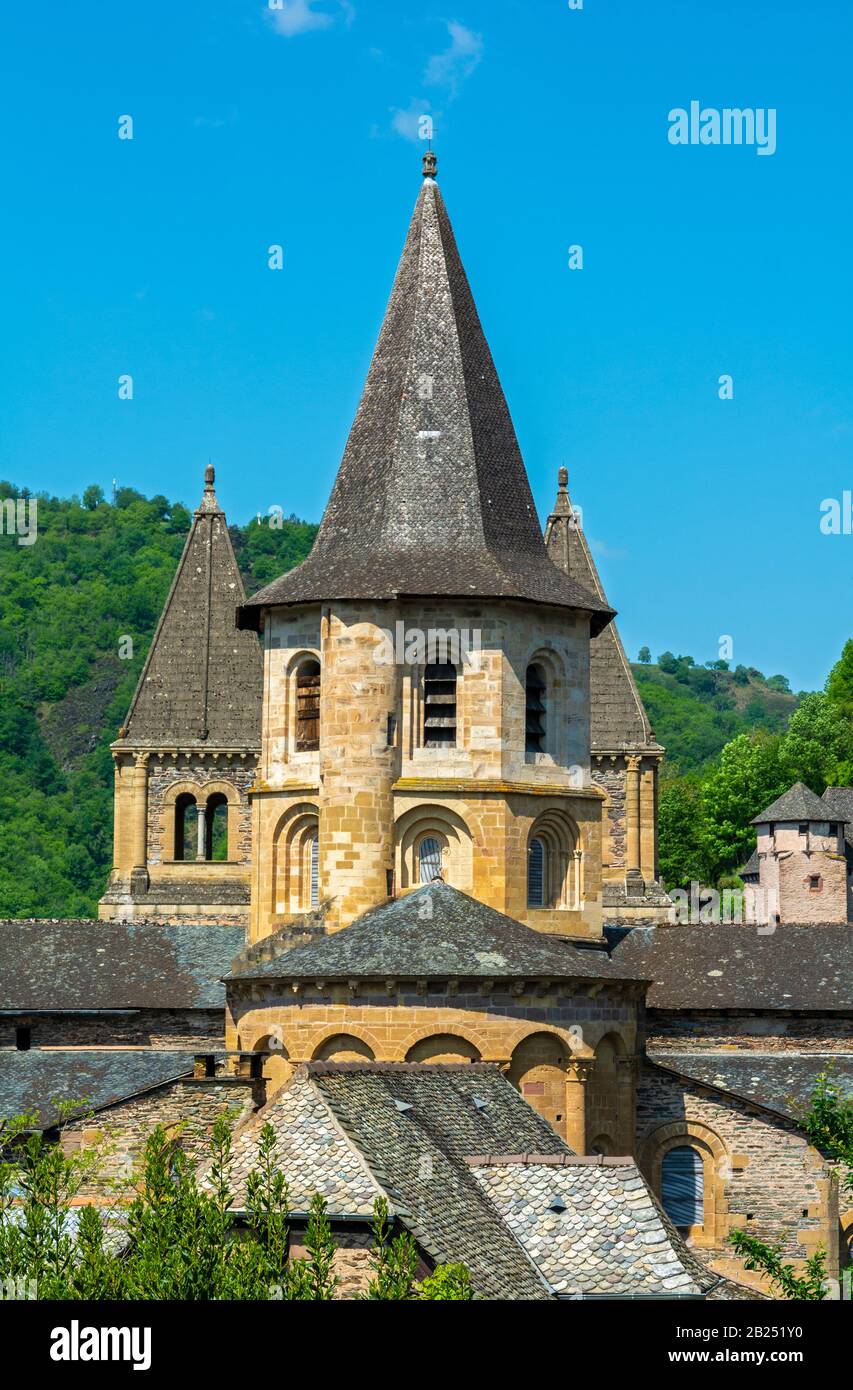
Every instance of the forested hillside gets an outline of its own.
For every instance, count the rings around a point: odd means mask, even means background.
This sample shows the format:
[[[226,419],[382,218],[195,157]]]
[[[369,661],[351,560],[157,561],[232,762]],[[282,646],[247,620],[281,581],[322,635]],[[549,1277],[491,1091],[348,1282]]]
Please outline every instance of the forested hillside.
[[[19,546],[16,534],[0,534],[0,916],[94,916],[112,859],[112,764],[108,746],[122,723],[192,518],[184,505],[124,488],[108,503],[96,486],[77,499],[37,498],[37,541]],[[668,652],[633,666],[654,730],[668,752],[660,806],[662,872],[669,887],[696,879],[713,883],[735,870],[752,846],[751,817],[799,776],[819,793],[827,783],[853,781],[853,645],[850,641],[823,694],[798,697],[790,693],[785,679],[742,667],[729,671],[719,662],[703,667]],[[277,528],[267,517],[230,531],[249,594],[304,558],[318,529],[293,517]],[[0,483],[0,499],[28,497],[10,484]]]
[[[112,762],[108,747],[122,722],[188,531],[191,515],[185,507],[160,496],[147,499],[130,488],[119,489],[114,504],[105,502],[99,488],[91,487],[78,499],[37,498],[37,540],[21,546],[15,534],[0,534],[0,916],[93,916],[112,861]],[[255,590],[307,555],[317,528],[292,518],[275,529],[266,518],[230,530],[248,592]],[[9,484],[0,483],[0,500],[29,496]]]
[[[798,703],[798,697],[791,693],[785,676],[777,675],[766,678],[757,669],[738,666],[731,671],[722,660],[696,666],[692,658],[663,653],[656,664],[634,663],[632,669],[652,726],[667,751],[667,762],[670,773],[691,773],[708,766],[720,753],[725,744],[738,734],[756,729],[778,732],[784,729]]]

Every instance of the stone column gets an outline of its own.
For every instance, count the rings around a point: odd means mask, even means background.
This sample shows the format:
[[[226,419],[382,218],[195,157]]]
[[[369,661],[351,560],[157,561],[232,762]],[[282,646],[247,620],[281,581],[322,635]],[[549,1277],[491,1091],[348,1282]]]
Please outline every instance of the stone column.
[[[630,892],[632,878],[636,882],[640,875],[640,757],[631,755],[627,760],[626,787],[626,878]]]
[[[197,850],[196,855],[197,861],[204,861],[206,857],[207,833],[207,811],[205,806],[197,803]]]
[[[323,634],[320,716],[320,808],[319,867],[321,900],[331,899],[326,925],[331,929],[347,926],[358,915],[389,900],[394,864],[394,784],[401,766],[400,740],[389,746],[387,735],[389,713],[399,716],[403,667],[383,648],[382,631],[395,631],[396,610],[390,606],[341,603],[331,612]]]
[[[617,1132],[614,1136],[620,1155],[634,1154],[636,1140],[636,1083],[638,1059],[632,1056],[616,1058],[617,1076]]]
[[[118,753],[113,753],[114,767],[114,837],[113,860],[113,872],[119,870],[122,866],[122,857],[121,808],[122,803],[121,786],[121,772]]]
[[[131,892],[147,892],[149,881],[147,866],[147,788],[149,752],[136,754],[133,777],[132,827],[132,853]]]
[[[645,882],[655,881],[657,875],[655,786],[656,776],[656,765],[654,761],[647,761],[642,769],[640,779],[640,867]]]
[[[580,1155],[585,1155],[587,1144],[586,1121],[586,1088],[593,1063],[591,1059],[572,1057],[566,1064],[565,1086],[566,1096],[565,1106],[566,1142]]]

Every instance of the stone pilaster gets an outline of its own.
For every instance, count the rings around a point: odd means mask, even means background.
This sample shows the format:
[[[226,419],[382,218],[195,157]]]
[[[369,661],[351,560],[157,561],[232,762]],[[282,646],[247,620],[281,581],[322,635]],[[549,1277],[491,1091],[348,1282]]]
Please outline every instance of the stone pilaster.
[[[580,1155],[586,1154],[587,1146],[586,1097],[587,1084],[593,1063],[590,1059],[580,1058],[571,1058],[566,1065],[565,1082],[566,1097],[565,1132],[566,1142]]]

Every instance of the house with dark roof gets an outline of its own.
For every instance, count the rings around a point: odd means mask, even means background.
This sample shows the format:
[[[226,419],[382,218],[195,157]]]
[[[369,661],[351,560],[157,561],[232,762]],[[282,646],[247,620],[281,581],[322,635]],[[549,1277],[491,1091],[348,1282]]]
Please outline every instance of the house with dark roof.
[[[853,923],[853,788],[829,787],[820,797],[799,781],[752,820],[758,837],[755,850],[741,872],[745,887],[743,912],[748,921],[760,923]]]

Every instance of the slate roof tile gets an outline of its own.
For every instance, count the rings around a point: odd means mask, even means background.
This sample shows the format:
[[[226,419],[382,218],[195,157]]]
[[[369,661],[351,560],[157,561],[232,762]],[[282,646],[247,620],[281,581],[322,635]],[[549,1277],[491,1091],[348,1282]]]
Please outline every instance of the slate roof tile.
[[[556,568],[547,555],[515,431],[469,287],[443,200],[434,179],[426,178],[418,198],[356,417],[314,547],[304,562],[253,596],[241,609],[240,623],[257,626],[263,606],[345,599],[390,599],[402,594],[515,598],[588,612],[595,632],[613,616],[610,607]]]
[[[530,977],[621,979],[638,979],[629,969],[609,959],[605,951],[581,949],[566,940],[535,931],[444,883],[432,883],[370,911],[349,925],[307,945],[297,946],[274,959],[259,962],[251,959],[237,961],[228,979],[275,978],[315,978],[330,979],[403,977],[416,978],[479,977],[483,978]]]
[[[8,1119],[24,1113],[37,1113],[44,1128],[57,1122],[58,1114],[54,1101],[87,1102],[86,1108],[99,1109],[182,1076],[193,1074],[193,1056],[186,1051],[149,1049],[102,1051],[78,1049],[33,1049],[26,1051],[0,1048],[0,1118]]]
[[[762,931],[753,926],[737,923],[636,928],[626,931],[606,928],[613,959],[653,982],[647,997],[648,1008],[668,1010],[706,1010],[729,1009],[785,1011],[850,1012],[853,1008],[853,927],[845,924],[784,924]]]
[[[245,943],[245,931],[239,926],[138,923],[126,924],[72,920],[64,921],[0,921],[0,1010],[37,1010],[52,1011],[141,1008],[150,1009],[214,1009],[224,1007],[225,993],[221,978]]]

